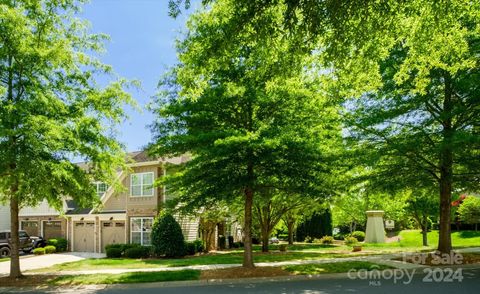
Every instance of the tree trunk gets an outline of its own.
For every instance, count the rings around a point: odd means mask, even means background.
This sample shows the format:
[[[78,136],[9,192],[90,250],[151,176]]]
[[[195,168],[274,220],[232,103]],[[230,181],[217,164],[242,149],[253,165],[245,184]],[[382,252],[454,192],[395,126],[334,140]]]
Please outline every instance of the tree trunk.
[[[445,93],[443,109],[444,113],[444,118],[442,123],[443,127],[442,133],[443,139],[442,149],[440,155],[440,178],[439,182],[440,190],[440,218],[439,235],[438,250],[442,253],[450,253],[452,248],[451,237],[451,203],[453,174],[453,154],[452,147],[453,141],[452,112],[452,93],[451,78],[447,72],[445,75]]]
[[[421,225],[422,233],[422,240],[423,246],[428,246],[428,231],[427,218],[424,218],[423,224]]]
[[[10,268],[10,278],[19,278],[23,276],[20,269],[19,254],[19,222],[18,218],[19,210],[19,205],[17,197],[17,193],[18,189],[17,185],[14,185],[11,189],[10,209],[11,217],[11,250],[10,255],[11,253]]]
[[[245,190],[245,202],[244,225],[244,230],[245,234],[244,239],[244,252],[243,267],[248,268],[254,268],[253,258],[252,245],[252,215],[253,197],[254,193],[251,187],[247,187]]]
[[[264,231],[264,229],[262,229],[262,252],[268,252],[269,250],[269,233]]]
[[[293,245],[294,240],[293,239],[294,221],[289,221],[288,223],[287,221],[288,237],[288,243],[289,245]]]

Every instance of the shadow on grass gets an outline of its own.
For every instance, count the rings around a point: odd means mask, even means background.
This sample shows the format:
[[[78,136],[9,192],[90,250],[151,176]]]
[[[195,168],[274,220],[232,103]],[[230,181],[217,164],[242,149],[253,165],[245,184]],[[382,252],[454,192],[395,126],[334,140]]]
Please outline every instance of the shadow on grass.
[[[88,275],[66,276],[61,276],[50,281],[49,284],[54,285],[76,285],[99,284],[116,284],[141,283],[175,281],[198,280],[201,272],[198,270],[182,270],[180,271],[147,272],[136,272],[120,274],[102,274]]]
[[[457,234],[462,238],[471,238],[480,237],[480,231],[461,231]]]

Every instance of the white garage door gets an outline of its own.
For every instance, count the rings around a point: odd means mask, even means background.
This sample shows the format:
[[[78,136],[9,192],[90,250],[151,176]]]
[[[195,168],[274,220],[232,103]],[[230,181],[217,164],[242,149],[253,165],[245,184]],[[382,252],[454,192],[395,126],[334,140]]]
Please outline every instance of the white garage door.
[[[94,236],[95,238],[94,229],[94,225],[95,225],[93,221],[82,221],[80,222],[74,222],[74,251],[81,252],[94,252]]]
[[[126,243],[125,236],[125,222],[121,221],[108,221],[106,222],[102,222],[102,252],[105,252],[105,246],[111,244],[113,244]]]

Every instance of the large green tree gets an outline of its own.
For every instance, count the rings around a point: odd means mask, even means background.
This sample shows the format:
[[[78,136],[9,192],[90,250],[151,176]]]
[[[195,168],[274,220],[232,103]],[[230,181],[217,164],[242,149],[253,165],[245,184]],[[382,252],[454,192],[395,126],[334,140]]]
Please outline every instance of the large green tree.
[[[296,45],[286,39],[281,21],[281,7],[272,7],[243,30],[236,33],[234,39],[225,47],[217,47],[226,32],[236,25],[236,15],[232,1],[219,1],[209,9],[193,15],[188,25],[189,31],[184,41],[179,43],[180,63],[163,84],[165,90],[156,102],[155,110],[159,118],[153,127],[155,141],[151,146],[151,151],[158,155],[191,153],[192,157],[183,170],[170,185],[170,189],[175,189],[183,202],[196,207],[208,207],[220,199],[231,201],[240,197],[244,200],[244,236],[245,246],[243,266],[253,267],[251,235],[253,198],[255,194],[264,189],[269,188],[312,196],[328,179],[320,176],[331,170],[329,163],[332,152],[328,143],[338,139],[339,132],[335,109],[324,96],[304,57],[299,54],[289,54],[291,47]]]
[[[450,224],[450,205],[453,189],[478,188],[479,170],[479,101],[478,97],[480,2],[464,0],[436,1],[423,0],[341,1],[292,0],[274,1],[253,0],[249,1],[234,1],[238,22],[230,32],[241,30],[271,7],[286,5],[283,15],[285,24],[289,26],[292,38],[303,40],[301,50],[312,46],[321,49],[322,61],[331,67],[335,94],[338,98],[361,97],[353,115],[356,134],[364,144],[365,150],[388,156],[388,160],[379,161],[374,164],[383,164],[381,168],[410,186],[421,181],[423,189],[435,186],[439,192],[440,230],[438,249],[443,252],[451,251]],[[172,14],[176,14],[186,1],[171,1]],[[231,33],[226,33],[221,46],[228,43]]]
[[[93,79],[100,74],[110,72],[110,68],[103,65],[86,53],[100,50],[103,36],[88,34],[86,24],[73,17],[82,1],[58,0],[31,1],[25,0],[1,0],[0,5],[0,201],[9,203],[11,214],[11,261],[10,276],[16,278],[21,276],[19,262],[18,215],[20,207],[33,206],[46,199],[53,208],[61,209],[63,196],[67,195],[87,207],[98,200],[90,181],[99,180],[111,184],[115,178],[116,168],[124,166],[122,147],[115,139],[112,127],[125,117],[122,106],[132,98],[123,90],[124,82],[119,80],[101,89]],[[84,169],[70,162],[70,158],[82,158],[92,163]]]

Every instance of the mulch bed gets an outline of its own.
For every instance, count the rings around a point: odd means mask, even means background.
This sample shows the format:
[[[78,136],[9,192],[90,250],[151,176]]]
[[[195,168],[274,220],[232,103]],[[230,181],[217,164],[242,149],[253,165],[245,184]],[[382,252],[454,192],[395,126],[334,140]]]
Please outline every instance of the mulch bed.
[[[243,278],[266,277],[288,276],[292,274],[288,272],[279,267],[262,267],[250,269],[245,269],[241,267],[232,268],[213,270],[206,270],[201,273],[200,279],[228,279]]]
[[[462,258],[461,262],[458,264],[451,260],[443,259],[440,257],[436,257],[431,253],[421,253],[423,254],[417,254],[404,257],[406,258],[400,257],[393,260],[404,261],[411,263],[424,265],[431,266],[442,266],[457,265],[476,264],[480,264],[480,254],[472,253],[461,253]]]
[[[14,287],[34,286],[47,285],[49,281],[55,278],[57,276],[47,275],[26,275],[21,278],[13,279],[9,277],[0,277],[0,286],[3,287],[11,287],[16,286]]]

